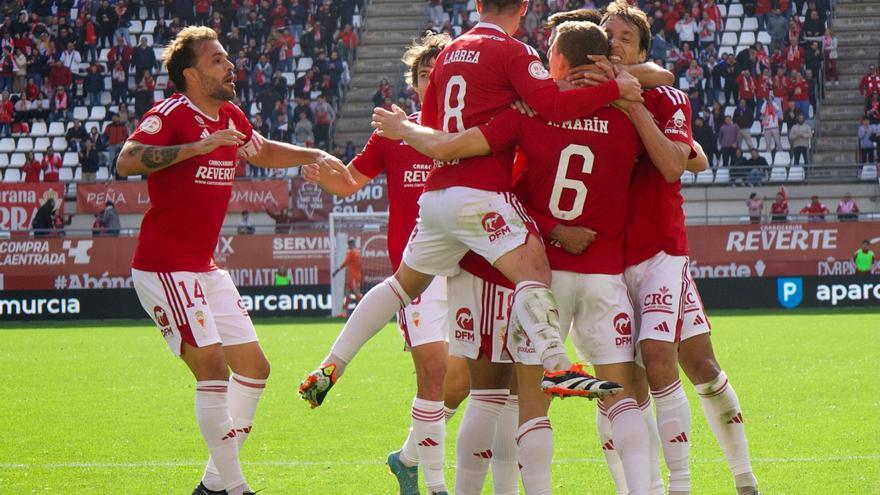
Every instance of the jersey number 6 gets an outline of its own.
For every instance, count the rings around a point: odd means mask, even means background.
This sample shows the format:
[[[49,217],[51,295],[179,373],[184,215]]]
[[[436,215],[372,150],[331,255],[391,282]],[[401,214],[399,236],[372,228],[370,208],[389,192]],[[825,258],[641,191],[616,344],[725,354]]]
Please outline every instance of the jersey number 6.
[[[571,220],[580,216],[583,211],[588,192],[586,185],[582,181],[566,177],[572,157],[579,157],[583,158],[582,173],[587,174],[592,172],[594,161],[594,155],[589,147],[582,145],[570,144],[563,149],[559,159],[554,183],[549,202],[549,207],[554,217],[564,220]],[[570,209],[563,209],[560,205],[564,189],[574,190],[575,196]]]

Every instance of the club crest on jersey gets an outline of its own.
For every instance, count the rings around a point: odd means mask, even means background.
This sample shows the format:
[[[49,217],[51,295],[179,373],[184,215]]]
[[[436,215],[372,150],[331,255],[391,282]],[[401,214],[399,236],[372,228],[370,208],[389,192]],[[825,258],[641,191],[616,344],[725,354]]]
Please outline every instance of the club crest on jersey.
[[[549,73],[540,61],[536,60],[528,66],[529,74],[534,78],[540,80],[544,80],[549,79],[550,75]]]
[[[195,317],[199,325],[204,329],[206,321],[205,317],[205,313],[203,311],[199,310],[195,312]]]
[[[416,328],[418,328],[420,321],[420,313],[416,311],[417,312],[413,312],[411,316],[412,318],[413,323]]]
[[[686,118],[683,111],[680,107],[667,122],[664,131],[667,134],[676,134],[684,136],[687,136],[686,122]]]
[[[162,122],[160,118],[155,115],[151,115],[142,121],[139,126],[139,130],[145,133],[150,134],[155,134],[159,132],[162,127]]]
[[[484,215],[481,222],[484,230],[489,234],[489,241],[493,242],[511,233],[511,230],[502,216],[496,212],[490,212]]]
[[[624,312],[620,312],[613,320],[614,327],[619,336],[615,338],[615,343],[618,348],[632,345],[632,324],[630,316]]]
[[[466,307],[461,307],[456,313],[456,323],[459,328],[456,328],[454,337],[457,341],[464,342],[474,342],[475,338],[473,330],[473,317],[470,309]]]

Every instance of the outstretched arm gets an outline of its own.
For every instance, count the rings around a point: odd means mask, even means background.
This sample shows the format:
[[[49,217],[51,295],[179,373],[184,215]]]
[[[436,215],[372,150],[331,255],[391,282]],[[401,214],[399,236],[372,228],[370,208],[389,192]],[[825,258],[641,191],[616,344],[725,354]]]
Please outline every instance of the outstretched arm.
[[[377,129],[380,136],[392,139],[401,139],[418,151],[436,160],[447,161],[475,156],[489,155],[491,151],[490,145],[478,128],[472,128],[460,133],[447,133],[413,123],[408,120],[404,111],[395,105],[390,112],[380,108],[374,108],[372,126]]]
[[[141,175],[160,170],[190,158],[208,153],[221,146],[240,146],[244,138],[243,134],[233,129],[225,129],[214,133],[203,139],[189,144],[165,146],[156,146],[143,144],[137,141],[128,140],[122,148],[117,161],[117,173],[122,176]]]
[[[321,149],[300,147],[292,144],[271,140],[267,140],[255,131],[251,141],[257,144],[253,148],[254,153],[247,156],[248,161],[255,166],[266,168],[284,168],[314,163],[340,174],[353,185],[354,181],[345,165],[337,158]]]

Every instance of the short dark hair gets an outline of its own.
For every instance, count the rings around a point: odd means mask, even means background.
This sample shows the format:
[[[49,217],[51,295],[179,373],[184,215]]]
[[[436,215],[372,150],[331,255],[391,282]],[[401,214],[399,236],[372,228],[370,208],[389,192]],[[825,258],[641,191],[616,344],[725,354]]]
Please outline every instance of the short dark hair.
[[[640,9],[627,3],[626,0],[615,0],[606,7],[602,20],[603,25],[611,17],[619,17],[639,30],[639,48],[647,53],[651,52],[652,35],[649,21],[645,13]]]
[[[218,39],[218,35],[213,29],[203,26],[187,26],[166,46],[162,56],[162,61],[168,72],[169,77],[180,91],[186,91],[186,82],[182,72],[186,69],[195,65],[198,55],[198,46],[204,41],[213,41]]]
[[[427,32],[422,38],[413,40],[413,41],[404,53],[401,60],[408,68],[406,79],[409,84],[417,84],[418,76],[418,68],[420,64],[425,65],[432,59],[437,57],[442,50],[452,42],[450,36],[444,33],[439,33]]]
[[[483,0],[482,2],[484,9],[489,9],[493,8],[502,11],[516,9],[518,9],[522,6],[523,0]]]
[[[591,22],[583,21],[567,21],[557,26],[555,44],[557,52],[566,58],[571,66],[575,67],[592,63],[587,55],[600,55],[609,56],[609,45],[607,37],[603,29]]]
[[[584,8],[563,12],[556,13],[550,16],[546,22],[546,28],[550,29],[554,29],[564,22],[575,21],[588,21],[596,24],[600,24],[602,18],[598,11],[594,9],[588,9]]]

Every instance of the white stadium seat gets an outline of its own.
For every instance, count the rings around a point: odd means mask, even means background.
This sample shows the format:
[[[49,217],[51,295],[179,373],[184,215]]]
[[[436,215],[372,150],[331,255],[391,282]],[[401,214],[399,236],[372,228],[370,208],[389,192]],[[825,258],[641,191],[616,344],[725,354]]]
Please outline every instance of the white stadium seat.
[[[712,169],[708,169],[698,173],[696,177],[696,184],[711,184],[714,180],[714,175]]]
[[[868,180],[872,181],[877,179],[878,175],[877,165],[871,165],[867,164],[862,167],[860,174],[860,180]]]
[[[788,181],[792,182],[793,181],[803,181],[805,177],[805,172],[804,167],[799,165],[797,166],[792,166],[789,171]]]
[[[39,137],[46,136],[48,132],[47,126],[45,122],[34,122],[31,127],[30,134],[33,137]]]
[[[26,158],[24,153],[14,153],[10,155],[9,168],[21,168],[25,164]]]
[[[787,180],[787,171],[785,166],[775,166],[771,168],[770,182],[783,182]]]
[[[743,31],[740,36],[739,43],[745,45],[753,45],[756,40],[754,32],[748,31]]]
[[[734,18],[728,17],[725,26],[725,31],[730,32],[737,32],[742,30],[742,24],[739,18]]]
[[[15,140],[12,138],[2,138],[0,141],[0,152],[9,153],[15,151],[16,146],[15,145]]]
[[[72,167],[62,167],[59,172],[59,180],[62,182],[68,182],[73,180],[74,174]]]
[[[310,57],[301,57],[298,62],[296,67],[297,72],[302,72],[306,71],[312,67],[313,61]]]
[[[73,111],[73,119],[84,121],[88,119],[88,108],[84,106],[76,106]]]
[[[715,175],[715,184],[728,184],[730,180],[729,169],[725,167],[721,167],[716,170]]]
[[[92,107],[89,118],[90,121],[103,121],[106,117],[107,112],[105,107],[101,105],[96,106]]]
[[[757,34],[757,41],[760,42],[766,46],[771,44],[772,40],[768,32],[764,31],[759,31]]]
[[[43,152],[43,151],[47,150],[51,143],[48,137],[39,137],[34,140],[33,146],[35,151]]]
[[[17,183],[22,181],[21,171],[18,169],[6,169],[3,175],[3,182],[10,183]]]
[[[681,179],[682,184],[693,184],[696,175],[689,171],[685,171],[682,176]]]
[[[65,135],[65,128],[63,123],[59,122],[53,122],[49,124],[48,135],[51,136],[61,136]]]
[[[96,173],[96,180],[100,181],[104,181],[109,179],[109,173],[106,167],[99,167]]]
[[[52,138],[52,145],[55,151],[62,152],[67,149],[67,140],[63,137],[60,136]]]
[[[743,6],[738,3],[731,3],[727,9],[727,17],[742,17],[744,14]]]
[[[78,153],[74,152],[65,152],[62,158],[62,166],[67,167],[73,167],[79,164],[79,160]]]
[[[9,155],[6,153],[0,153],[0,168],[8,167],[9,163]]]
[[[742,31],[749,31],[753,32],[758,30],[758,25],[757,18],[753,17],[744,17],[742,23]]]
[[[34,146],[33,139],[29,137],[19,137],[16,147],[16,151],[21,152],[34,151]]]
[[[726,32],[722,35],[721,46],[731,46],[729,47],[737,46],[738,42],[737,32]]]

